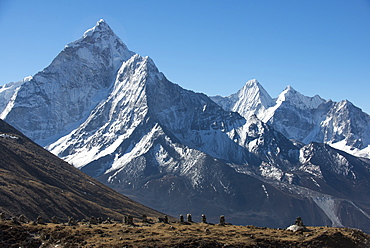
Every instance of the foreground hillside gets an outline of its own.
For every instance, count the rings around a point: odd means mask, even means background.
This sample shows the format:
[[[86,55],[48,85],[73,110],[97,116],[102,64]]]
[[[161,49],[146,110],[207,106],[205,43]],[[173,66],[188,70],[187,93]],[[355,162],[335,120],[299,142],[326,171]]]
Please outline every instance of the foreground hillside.
[[[156,223],[152,222],[146,223],[138,223],[134,225],[127,225],[117,222],[93,225],[86,222],[71,226],[64,224],[46,224],[42,225],[22,224],[16,224],[3,220],[0,224],[0,247],[7,247],[60,247],[334,247],[338,248],[343,247],[370,247],[370,236],[356,229],[321,227],[308,227],[308,231],[302,232],[293,232],[288,230],[264,228],[252,226],[243,226],[196,223]]]
[[[123,216],[128,214],[138,217],[144,214],[151,216],[161,216],[162,214],[135,202],[111,189],[80,171],[39,146],[6,123],[0,119],[0,211],[6,217],[23,215],[29,220],[35,220],[39,215],[45,220],[49,220],[54,216],[61,220],[66,220],[69,216],[79,219],[94,216],[98,217],[123,218]]]

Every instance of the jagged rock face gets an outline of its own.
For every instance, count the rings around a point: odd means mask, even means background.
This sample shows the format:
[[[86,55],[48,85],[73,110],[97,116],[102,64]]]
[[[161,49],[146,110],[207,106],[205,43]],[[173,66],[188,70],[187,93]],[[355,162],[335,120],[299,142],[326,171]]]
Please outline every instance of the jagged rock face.
[[[347,198],[365,203],[369,201],[367,190],[370,186],[369,181],[370,173],[369,160],[358,158],[339,150],[337,150],[325,144],[312,143],[300,149],[300,159],[301,165],[299,169],[300,171],[307,172],[310,176],[322,182],[323,181],[331,188],[330,190],[331,194],[342,198],[344,194],[346,198]],[[321,187],[317,181],[311,179],[315,183],[311,185],[315,188]]]
[[[318,96],[308,97],[301,94],[288,86],[274,101],[257,81],[251,80],[237,93],[228,97],[211,97],[215,102],[219,104],[226,110],[236,111],[246,118],[254,114],[264,122],[269,124],[288,138],[302,142],[306,144],[313,142],[327,143],[337,148],[358,156],[370,157],[370,128],[369,124],[370,116],[362,111],[347,100],[339,102],[326,101]],[[248,97],[249,101],[244,101]]]
[[[6,116],[6,120],[18,126],[46,148],[83,171],[125,194],[152,207],[173,215],[191,213],[200,215],[206,211],[206,216],[216,221],[220,214],[228,214],[234,223],[276,226],[286,226],[300,214],[308,225],[343,225],[355,223],[353,218],[346,218],[343,212],[355,209],[355,218],[364,220],[358,227],[363,228],[370,220],[368,210],[369,196],[362,193],[355,197],[357,190],[363,192],[369,189],[368,181],[357,174],[369,171],[369,162],[348,156],[328,146],[308,145],[294,143],[288,139],[292,133],[300,133],[303,140],[310,135],[311,130],[306,131],[320,119],[334,103],[326,102],[318,97],[308,98],[288,87],[277,100],[273,100],[257,81],[252,81],[236,94],[223,100],[223,108],[203,94],[195,93],[170,82],[156,67],[152,59],[131,53],[113,33],[104,22],[100,21],[79,40],[68,45],[44,71],[39,73],[29,82],[22,84]],[[344,179],[347,193],[341,193],[336,188]],[[242,111],[244,105],[248,105],[243,113],[249,118],[224,108],[234,106],[234,111]],[[334,121],[346,127],[352,133],[353,127],[345,126],[345,122]],[[65,73],[68,68],[72,70],[71,74]],[[319,128],[316,136],[322,133]],[[297,127],[295,121],[301,123]],[[348,169],[347,175],[342,174]],[[351,177],[353,171],[356,177]]]
[[[337,103],[333,103],[333,105],[328,112],[326,118],[323,122],[323,129],[322,134],[326,142],[333,143],[333,144],[344,140],[346,145],[350,147],[356,148],[361,150],[365,148],[369,145],[370,141],[369,132],[370,134],[369,120],[370,122],[370,116],[366,114],[360,109],[356,107],[350,102],[345,100]],[[331,127],[337,127],[334,129]]]

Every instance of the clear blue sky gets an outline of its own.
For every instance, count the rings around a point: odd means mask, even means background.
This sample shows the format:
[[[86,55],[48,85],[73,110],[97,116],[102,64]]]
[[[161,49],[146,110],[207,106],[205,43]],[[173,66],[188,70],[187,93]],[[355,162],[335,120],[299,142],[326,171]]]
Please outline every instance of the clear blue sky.
[[[144,56],[150,56],[167,78],[185,88],[211,95],[228,95],[237,91],[250,79],[256,78],[274,98],[289,84],[304,95],[312,96],[318,94],[323,98],[337,101],[348,99],[368,113],[370,112],[370,0],[223,0],[192,0],[188,1],[172,0],[98,1],[88,0],[42,1],[0,0],[0,84],[17,81],[28,75],[33,75],[47,66],[66,44],[80,38],[84,31],[92,27],[101,18],[105,19],[115,32],[131,50]]]

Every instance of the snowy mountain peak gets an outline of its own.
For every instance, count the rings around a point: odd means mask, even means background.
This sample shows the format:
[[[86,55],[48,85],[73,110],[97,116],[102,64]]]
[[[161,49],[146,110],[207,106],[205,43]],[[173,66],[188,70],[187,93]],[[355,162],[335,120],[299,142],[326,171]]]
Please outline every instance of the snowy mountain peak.
[[[279,99],[285,100],[286,97],[292,95],[299,93],[291,86],[289,85],[287,86],[286,87],[279,96],[278,99],[281,98]]]
[[[100,19],[97,23],[97,25],[102,25],[100,24],[104,25],[107,25],[104,19]]]
[[[256,79],[252,79],[247,82],[238,92],[227,97],[215,96],[210,98],[224,109],[233,111],[237,112],[247,119],[253,114],[255,114],[258,116],[262,113],[267,109],[275,104],[274,100],[271,97],[258,81]]]
[[[316,108],[321,104],[325,102],[325,100],[320,97],[321,96],[316,95],[313,97],[308,97],[303,95],[294,89],[289,84],[284,91],[279,95],[276,102],[277,104],[281,104],[283,102],[289,102],[297,107],[301,109],[312,109]]]
[[[115,70],[118,70],[122,62],[127,60],[136,53],[129,51],[127,47],[103,19],[99,20],[94,27],[87,30],[80,39],[77,40],[68,44],[63,51],[70,50],[77,52],[78,56],[83,59],[87,62],[94,60],[90,53],[97,53],[108,56],[112,57]],[[109,61],[102,61],[105,63],[112,63]],[[77,51],[73,50],[76,48],[80,49]]]
[[[245,97],[252,98],[257,101],[259,97],[260,99],[260,100],[263,104],[267,106],[273,104],[273,100],[267,92],[262,86],[256,79],[252,79],[247,82],[243,87],[243,88],[238,91],[235,95],[237,95],[240,97]]]
[[[92,35],[93,33],[100,32],[104,32],[113,33],[112,29],[109,26],[103,19],[100,19],[93,28],[90,29],[85,32],[84,35],[85,37],[88,36]]]
[[[105,21],[100,20],[94,27],[86,31],[81,38],[68,44],[44,70],[38,73],[28,82],[24,84],[16,91],[11,104],[11,109],[2,111],[2,116],[20,130],[32,139],[43,145],[56,140],[83,122],[98,103],[107,97],[110,89],[113,85],[118,71],[122,64],[134,55],[114,33]],[[19,115],[26,117],[27,121],[20,120]],[[42,118],[47,116],[47,120]]]
[[[257,79],[252,79],[248,81],[247,81],[244,87],[248,86],[249,87],[257,86],[261,86],[259,82],[258,83]]]
[[[231,111],[239,112],[242,116],[248,118],[252,114],[257,114],[261,111],[263,111],[269,107],[274,105],[274,101],[268,93],[256,79],[248,81],[241,90],[240,90],[235,94],[230,96],[230,99],[234,102],[234,106]],[[245,106],[249,106],[246,109]]]

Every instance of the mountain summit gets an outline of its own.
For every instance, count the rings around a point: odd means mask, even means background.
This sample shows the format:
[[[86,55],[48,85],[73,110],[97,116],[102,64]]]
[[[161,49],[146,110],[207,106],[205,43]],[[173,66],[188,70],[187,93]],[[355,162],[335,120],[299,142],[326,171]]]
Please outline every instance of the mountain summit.
[[[114,81],[119,67],[133,55],[102,19],[94,27],[86,31],[82,38],[67,45],[52,62],[49,66],[37,74],[30,80],[22,84],[19,90],[14,93],[12,97],[15,100],[8,103],[12,105],[6,109],[6,113],[2,113],[2,117],[26,135],[38,143],[44,146],[66,134],[81,124],[98,103],[107,97]],[[23,115],[24,119],[18,118]]]
[[[324,144],[293,142],[288,134],[299,134],[303,140],[312,123],[301,111],[311,116],[329,103],[317,97],[311,99],[299,94],[290,87],[277,99],[272,99],[256,80],[249,81],[239,92],[225,99],[218,105],[206,95],[187,90],[169,81],[150,58],[133,53],[117,38],[104,21],[99,21],[95,27],[89,30],[78,40],[67,45],[48,67],[20,86],[17,92],[13,94],[6,108],[5,120],[57,155],[98,180],[142,203],[172,215],[191,213],[195,215],[206,214],[210,221],[217,221],[220,215],[228,215],[228,221],[235,223],[282,227],[290,224],[290,220],[300,216],[312,225],[325,225],[348,226],[366,229],[370,226],[370,198],[367,193],[370,187],[370,164],[368,160],[355,157]],[[294,127],[297,114],[302,125]],[[352,109],[341,107],[343,111],[351,115]],[[262,117],[271,116],[266,123]],[[349,218],[347,212],[353,213]]]
[[[274,101],[260,83],[255,79],[254,79],[247,82],[238,92],[227,97],[216,96],[212,98],[212,99],[226,110],[230,110],[239,113],[247,119],[252,115],[261,115],[258,113],[263,113],[270,107],[274,105]]]

